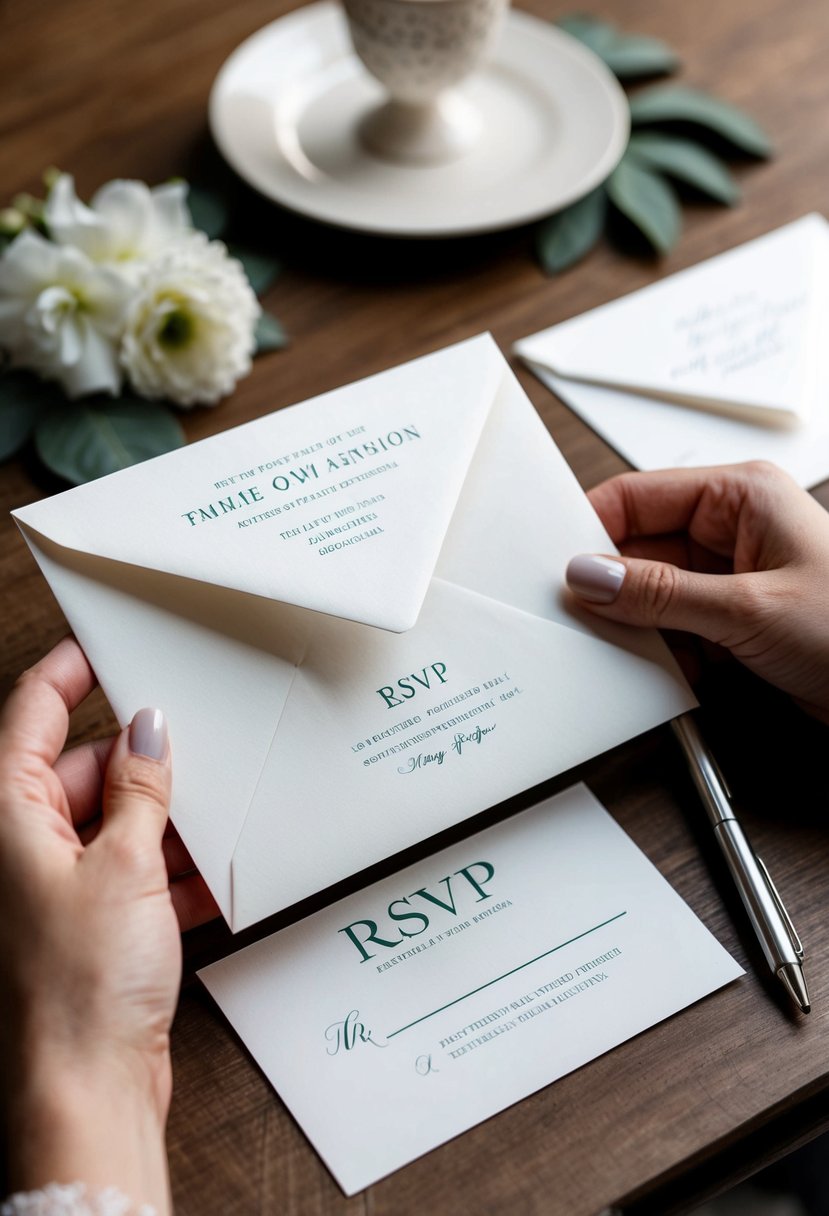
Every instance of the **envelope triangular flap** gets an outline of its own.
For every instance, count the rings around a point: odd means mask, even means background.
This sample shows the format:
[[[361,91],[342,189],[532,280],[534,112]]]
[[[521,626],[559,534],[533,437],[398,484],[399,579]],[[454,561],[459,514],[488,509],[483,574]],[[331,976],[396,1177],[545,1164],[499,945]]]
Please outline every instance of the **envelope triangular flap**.
[[[253,594],[397,632],[410,628],[416,621],[473,454],[506,365],[492,338],[485,334],[456,345],[15,512],[19,522],[64,547]]]
[[[822,312],[823,275],[829,231],[825,218],[814,214],[515,344],[517,354],[560,377],[608,386],[775,424],[792,424],[809,416],[815,391],[815,365],[820,353],[816,320]]]

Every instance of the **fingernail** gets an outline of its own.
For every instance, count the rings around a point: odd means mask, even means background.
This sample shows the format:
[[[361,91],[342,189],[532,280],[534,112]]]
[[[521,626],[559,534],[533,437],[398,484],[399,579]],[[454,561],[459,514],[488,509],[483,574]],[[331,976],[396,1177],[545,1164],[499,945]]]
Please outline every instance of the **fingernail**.
[[[164,759],[167,749],[167,727],[165,717],[159,709],[143,708],[136,713],[131,722],[129,732],[129,744],[131,752],[156,760]]]
[[[569,587],[577,596],[594,603],[607,604],[612,603],[617,598],[627,570],[623,563],[609,558],[595,555],[578,555],[569,562],[566,572],[566,579]]]

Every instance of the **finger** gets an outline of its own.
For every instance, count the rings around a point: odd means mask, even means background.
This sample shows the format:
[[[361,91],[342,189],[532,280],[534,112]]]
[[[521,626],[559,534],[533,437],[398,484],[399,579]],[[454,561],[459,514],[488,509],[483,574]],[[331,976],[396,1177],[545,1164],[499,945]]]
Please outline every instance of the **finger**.
[[[672,564],[632,558],[613,558],[601,555],[580,555],[569,563],[566,575],[568,586],[584,606],[603,617],[624,623],[693,632],[708,640],[731,647],[739,640],[738,634],[754,627],[751,589],[746,581],[766,576],[747,575],[710,575],[684,570]]]
[[[685,568],[691,568],[690,540],[686,534],[672,534],[662,536],[635,537],[624,541],[619,546],[622,554],[627,557],[666,562]]]
[[[113,737],[86,743],[65,752],[55,761],[54,770],[64,788],[74,827],[80,829],[100,814],[105,768],[113,746]]]
[[[7,756],[12,765],[33,758],[51,766],[61,752],[68,730],[69,713],[95,688],[96,677],[75,638],[66,637],[53,650],[18,679],[0,715],[0,754]]]
[[[163,836],[162,847],[168,874],[171,877],[179,877],[196,871],[196,866],[189,852],[180,838],[176,833]]]
[[[172,883],[198,871],[192,857],[173,828],[170,835],[165,831],[162,841],[162,849],[168,878]],[[103,821],[102,817],[98,816],[89,820],[78,828],[78,837],[84,846],[91,844],[100,831]]]
[[[712,551],[692,538],[689,538],[687,567],[700,573],[709,574],[725,575],[735,573],[733,557],[719,554]]]
[[[588,492],[588,497],[616,545],[627,538],[686,531],[701,496],[708,483],[711,470],[685,470],[678,469],[620,474],[601,483]]]
[[[590,501],[616,544],[630,538],[686,531],[702,544],[720,555],[733,553],[741,513],[748,495],[761,496],[761,488],[779,487],[788,482],[783,473],[759,461],[747,464],[620,474],[589,491]]]
[[[95,840],[99,833],[103,822],[102,817],[99,815],[80,825],[77,830],[78,839],[84,847],[90,844]]]
[[[174,834],[163,838],[162,842],[170,885],[170,895],[182,932],[196,927],[220,916],[220,911],[203,878],[196,870],[191,857],[178,837]],[[90,843],[99,834],[103,821],[99,818],[84,825],[79,834],[84,844]]]
[[[161,843],[167,822],[171,785],[171,767],[166,722],[160,710],[142,709],[134,717],[129,728],[122,732],[114,745],[105,776],[103,803],[103,825],[98,839],[102,841],[119,841],[142,852],[146,848],[154,848],[161,855]]]
[[[191,856],[178,836],[165,836],[162,840],[162,850],[168,877],[172,881],[196,872],[197,868]],[[89,821],[77,830],[81,843],[85,846],[90,843],[97,837],[103,822],[103,818],[99,817]]]
[[[641,558],[645,560],[667,562],[680,567],[702,573],[728,574],[733,572],[733,561],[717,554],[700,545],[687,535],[670,534],[663,537],[639,537],[623,542],[620,546],[622,554],[627,557]]]
[[[170,896],[183,933],[220,916],[220,911],[200,873],[194,873],[170,884]]]

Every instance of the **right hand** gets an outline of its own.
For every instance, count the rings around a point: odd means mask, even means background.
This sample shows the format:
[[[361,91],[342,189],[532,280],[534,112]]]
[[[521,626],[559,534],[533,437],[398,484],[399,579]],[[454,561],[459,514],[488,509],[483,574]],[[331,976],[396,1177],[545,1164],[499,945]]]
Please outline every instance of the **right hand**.
[[[763,461],[730,466],[623,474],[596,486],[588,496],[622,556],[582,555],[573,559],[567,569],[567,584],[582,606],[601,617],[625,623],[691,632],[726,648],[747,667],[796,699],[810,713],[829,724],[829,514],[782,470]]]

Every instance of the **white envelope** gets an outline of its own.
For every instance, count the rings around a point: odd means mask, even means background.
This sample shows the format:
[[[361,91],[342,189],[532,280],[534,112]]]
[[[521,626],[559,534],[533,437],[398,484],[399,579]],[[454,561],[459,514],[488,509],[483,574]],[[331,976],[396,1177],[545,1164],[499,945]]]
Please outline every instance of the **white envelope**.
[[[14,512],[15,517],[123,724],[142,705],[161,705],[169,718],[174,760],[173,820],[234,932],[685,710],[694,700],[659,636],[576,618],[564,602],[563,570],[576,551],[613,551],[608,537],[491,338],[484,335]]]
[[[651,468],[762,458],[776,460],[804,484],[812,484],[829,474],[826,439],[829,434],[829,366],[824,355],[824,337],[829,319],[829,226],[823,217],[813,214],[633,293],[516,343],[516,351],[544,381],[636,467]]]

